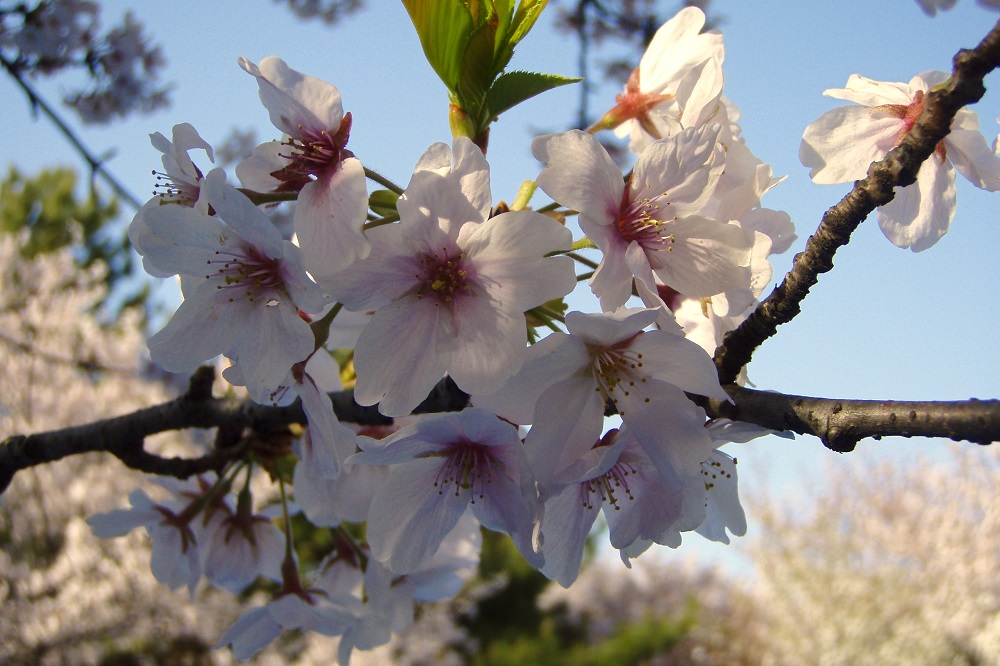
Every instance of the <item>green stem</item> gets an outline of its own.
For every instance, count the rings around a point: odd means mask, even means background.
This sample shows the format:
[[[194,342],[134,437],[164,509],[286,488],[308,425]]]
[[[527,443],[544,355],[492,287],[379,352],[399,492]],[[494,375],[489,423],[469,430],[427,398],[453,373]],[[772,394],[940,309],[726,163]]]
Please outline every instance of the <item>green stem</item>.
[[[381,185],[387,189],[399,195],[403,194],[403,189],[388,179],[384,177],[375,171],[367,167],[364,167],[364,171],[367,178]]]

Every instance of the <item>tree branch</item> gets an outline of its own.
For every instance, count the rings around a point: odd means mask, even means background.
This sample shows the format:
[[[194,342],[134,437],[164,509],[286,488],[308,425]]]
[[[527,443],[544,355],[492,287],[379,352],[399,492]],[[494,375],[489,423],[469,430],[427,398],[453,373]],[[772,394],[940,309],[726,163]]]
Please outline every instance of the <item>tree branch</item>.
[[[958,441],[963,440],[985,445],[1000,441],[1000,400],[936,401],[896,401],[832,399],[801,396],[749,389],[729,384],[727,390],[736,403],[698,397],[698,401],[710,416],[752,423],[775,430],[787,430],[820,438],[826,447],[838,452],[850,452],[860,440],[869,437],[878,439],[885,436],[922,437],[943,437]]]
[[[856,182],[854,189],[824,215],[817,231],[807,242],[805,250],[794,257],[792,268],[778,287],[733,331],[728,334],[716,351],[715,360],[721,383],[732,384],[742,368],[749,363],[756,348],[776,332],[777,326],[790,322],[800,311],[800,304],[821,274],[833,268],[833,257],[837,250],[848,242],[852,233],[876,207],[886,204],[893,199],[893,187],[912,185],[922,163],[931,155],[937,144],[949,133],[952,120],[960,109],[981,99],[985,92],[983,78],[1000,64],[1000,21],[974,50],[961,50],[953,60],[953,75],[941,88],[926,95],[926,105],[918,121],[903,141],[880,161],[872,164],[865,179]]]
[[[228,435],[250,431],[264,434],[273,433],[292,423],[303,424],[307,421],[299,400],[286,407],[262,406],[249,400],[211,397],[211,387],[215,377],[213,368],[205,366],[193,373],[187,393],[174,400],[121,416],[63,429],[29,435],[14,435],[0,442],[0,495],[4,492],[18,471],[78,454],[99,451],[110,452],[128,466],[146,473],[183,478],[210,470],[218,470],[227,462],[238,458],[246,452],[241,437],[219,437],[214,450],[198,458],[164,457],[145,451],[145,437],[163,432],[192,428],[217,428]],[[331,394],[334,410],[340,421],[362,425],[390,425],[393,420],[379,413],[376,406],[363,407],[354,402],[353,389]],[[460,390],[450,378],[444,378],[413,413],[457,411],[468,405],[468,395]]]
[[[218,468],[246,453],[245,439],[219,437],[213,450],[198,458],[162,457],[144,450],[145,438],[157,433],[188,428],[219,428],[221,433],[274,433],[293,423],[307,423],[300,401],[286,407],[261,406],[248,400],[211,397],[214,369],[205,366],[193,374],[188,392],[178,399],[118,417],[69,428],[25,436],[14,435],[0,442],[0,494],[6,489],[17,471],[84,452],[107,451],[130,467],[152,474],[182,478]],[[840,452],[851,451],[857,442],[866,437],[901,436],[944,437],[984,444],[1000,441],[1000,400],[975,400],[952,402],[920,402],[825,399],[753,390],[731,385],[726,388],[737,404],[695,396],[691,396],[709,415],[757,424],[763,427],[817,436],[827,447]],[[393,421],[379,413],[376,406],[362,407],[355,402],[352,389],[331,394],[335,413],[341,421],[361,425],[387,425]],[[469,397],[449,378],[443,379],[414,413],[432,413],[462,410],[468,405]]]

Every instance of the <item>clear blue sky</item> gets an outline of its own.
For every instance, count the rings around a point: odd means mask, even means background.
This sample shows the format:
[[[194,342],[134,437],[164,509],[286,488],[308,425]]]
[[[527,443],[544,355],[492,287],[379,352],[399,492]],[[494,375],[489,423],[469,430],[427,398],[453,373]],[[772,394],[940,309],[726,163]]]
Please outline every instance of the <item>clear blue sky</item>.
[[[277,54],[295,68],[338,85],[354,121],[350,147],[365,164],[405,185],[417,157],[433,141],[449,141],[445,91],[423,59],[417,39],[400,3],[369,1],[369,9],[331,29],[317,22],[303,23],[270,1],[161,3],[119,0],[102,2],[109,23],[131,8],[163,48],[169,63],[165,78],[174,84],[170,109],[103,128],[75,127],[95,153],[116,152],[107,164],[137,197],[145,198],[153,187],[150,169],[159,168],[159,155],[148,143],[149,132],[168,134],[174,122],[191,122],[211,144],[219,144],[232,127],[255,128],[261,139],[277,136],[257,98],[257,84],[235,64],[241,54],[255,61]],[[872,218],[864,224],[804,303],[803,313],[757,352],[749,374],[759,388],[826,397],[917,399],[958,399],[1000,397],[1000,351],[995,330],[1000,316],[1000,288],[996,279],[999,196],[978,191],[959,178],[957,215],[951,231],[938,245],[921,254],[900,250],[883,238]],[[998,16],[964,0],[953,10],[928,19],[913,0],[870,2],[776,0],[767,3],[715,0],[714,12],[724,14],[726,93],[741,109],[744,136],[752,150],[788,179],[765,197],[764,205],[789,211],[801,237],[789,254],[775,259],[776,282],[825,212],[849,188],[812,185],[796,154],[803,128],[839,101],[820,96],[823,89],[843,86],[852,72],[880,80],[903,81],[928,69],[947,69],[956,50],[977,44]],[[889,439],[863,444],[859,452],[843,458],[825,450],[816,439],[766,440],[729,448],[740,459],[741,486],[781,492],[815,484],[827,463],[860,465],[880,456],[903,458],[948,447],[946,443]],[[507,115],[493,129],[490,145],[494,200],[512,199],[520,182],[539,173],[529,148],[534,133],[566,129],[574,117],[578,92],[572,86],[540,96]],[[29,172],[58,163],[84,167],[63,138],[44,120],[34,121],[22,93],[6,78],[0,80],[0,111],[4,120],[0,160]],[[552,7],[516,54],[512,67],[574,75],[575,43],[550,29],[556,8]],[[999,129],[1000,93],[992,89],[976,108],[985,134],[992,141]],[[731,551],[698,545],[694,536],[680,552],[732,562]],[[616,87],[604,87],[591,98],[591,109],[598,113],[612,105]],[[39,87],[55,100],[65,84],[42,82]],[[987,78],[987,88],[1000,89],[1000,73]]]

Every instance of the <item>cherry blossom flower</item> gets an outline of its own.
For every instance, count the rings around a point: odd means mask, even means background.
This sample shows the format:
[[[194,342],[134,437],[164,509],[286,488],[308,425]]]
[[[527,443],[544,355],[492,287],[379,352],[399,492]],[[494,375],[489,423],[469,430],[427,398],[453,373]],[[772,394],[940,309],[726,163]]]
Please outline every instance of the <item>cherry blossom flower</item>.
[[[281,565],[285,548],[285,537],[271,521],[281,506],[275,505],[262,513],[254,513],[252,505],[252,496],[246,488],[238,497],[235,511],[228,504],[224,505],[221,521],[202,543],[200,549],[204,574],[210,583],[235,593],[241,592],[261,575],[276,581],[281,581]]]
[[[541,487],[560,480],[561,476],[588,452],[601,434],[606,401],[610,400],[666,481],[674,475],[673,449],[696,450],[710,443],[704,428],[705,413],[686,398],[684,391],[727,400],[709,356],[697,344],[685,339],[676,324],[672,330],[642,330],[654,323],[662,312],[651,308],[620,309],[613,313],[587,314],[572,311],[565,316],[569,334],[552,334],[530,348],[524,368],[495,393],[472,395],[473,402],[515,423],[532,424],[525,447],[531,469]],[[707,447],[698,462],[708,458],[711,447]]]
[[[536,180],[541,188],[559,203],[580,212],[580,227],[603,252],[602,262],[589,283],[605,311],[612,311],[625,304],[631,294],[633,277],[655,290],[654,275],[678,292],[695,297],[707,297],[749,282],[750,243],[740,228],[699,214],[712,195],[725,164],[724,152],[718,142],[720,127],[714,126],[685,130],[675,136],[653,143],[641,154],[627,183],[601,144],[589,134],[575,131],[538,137],[532,143],[532,154],[547,165]]]
[[[282,567],[283,586],[273,600],[264,606],[250,609],[238,618],[234,624],[224,633],[215,648],[230,646],[234,657],[239,660],[248,660],[280,636],[285,629],[296,629],[305,632],[313,631],[328,636],[339,636],[350,627],[355,618],[343,605],[344,597],[351,597],[351,592],[344,592],[344,586],[352,590],[360,586],[361,577],[356,568],[345,564],[338,565],[335,576],[328,572],[318,576],[315,584],[306,586],[299,577],[297,566],[293,560],[286,560]]]
[[[930,71],[914,77],[907,84],[874,81],[856,74],[850,77],[845,89],[827,89],[823,95],[854,102],[860,105],[839,107],[825,113],[805,130],[799,153],[800,161],[810,169],[810,175],[816,183],[829,184],[853,181],[864,177],[870,164],[881,159],[905,138],[922,113],[926,94],[949,77],[944,72]],[[935,151],[920,167],[915,185],[898,189],[892,202],[878,208],[878,222],[885,236],[896,245],[917,252],[931,247],[947,232],[955,212],[955,169],[979,188],[991,191],[1000,190],[1000,160],[979,131],[977,114],[967,109],[961,109],[952,122],[951,132],[938,145]]]
[[[460,137],[454,142],[454,158],[445,144],[437,144],[424,153],[398,206],[401,222],[371,229],[372,253],[335,279],[334,295],[351,311],[376,311],[359,337],[354,356],[358,378],[354,397],[362,406],[378,403],[381,413],[394,417],[410,413],[447,372],[466,392],[483,391],[506,380],[520,368],[527,341],[524,311],[569,293],[576,285],[570,258],[545,255],[571,247],[571,232],[552,218],[530,211],[507,212],[490,218],[489,168],[481,152],[468,138]]]
[[[173,590],[186,584],[192,597],[202,573],[202,555],[198,545],[221,524],[221,515],[209,510],[210,505],[222,500],[213,501],[214,477],[199,477],[183,483],[168,479],[159,483],[174,495],[173,499],[156,503],[141,489],[135,489],[129,496],[131,509],[118,509],[90,516],[86,521],[95,535],[104,538],[124,536],[136,528],[144,527],[152,540],[151,570],[157,580]]]
[[[310,327],[299,315],[299,311],[318,313],[327,303],[320,289],[307,276],[297,247],[283,239],[265,215],[240,192],[225,183],[224,172],[215,169],[205,180],[208,201],[218,216],[209,216],[181,206],[163,206],[147,211],[141,246],[146,249],[145,260],[162,270],[189,278],[186,297],[165,328],[149,339],[150,356],[170,372],[186,372],[221,353],[239,360],[250,393],[271,391],[282,383],[292,366],[312,353],[315,341]]]
[[[162,153],[163,173],[155,173],[157,184],[154,196],[138,211],[129,227],[129,240],[143,259],[144,270],[155,277],[169,277],[175,273],[159,269],[145,259],[148,249],[141,244],[155,239],[146,228],[145,216],[148,211],[165,204],[172,204],[190,207],[207,215],[209,207],[202,185],[204,175],[188,155],[189,151],[195,149],[204,150],[210,162],[214,162],[214,153],[211,145],[201,138],[193,126],[186,122],[173,126],[171,142],[159,132],[149,135],[153,147]]]
[[[246,186],[270,184],[278,189],[299,190],[293,221],[296,235],[304,254],[307,268],[316,280],[323,284],[335,273],[368,254],[369,243],[363,231],[368,201],[365,172],[361,164],[346,148],[351,126],[351,114],[344,114],[340,93],[336,87],[313,77],[299,73],[277,57],[266,57],[258,66],[241,56],[239,65],[258,80],[260,100],[269,112],[272,123],[289,137],[279,144],[273,142],[257,149],[253,158],[237,167],[237,174]]]
[[[400,575],[417,571],[437,550],[468,508],[486,528],[508,534],[524,557],[535,567],[543,562],[533,548],[531,540],[535,517],[535,496],[534,481],[527,469],[522,444],[516,429],[485,410],[468,409],[462,412],[425,419],[381,441],[366,439],[359,440],[364,449],[349,460],[355,464],[393,465],[388,478],[375,494],[368,518],[367,535],[373,557]]]
[[[677,463],[668,481],[654,464],[638,440],[625,428],[611,430],[580,459],[574,467],[582,471],[547,489],[541,532],[545,562],[541,572],[568,588],[578,575],[588,535],[599,512],[603,511],[608,526],[611,545],[619,549],[626,548],[638,540],[661,541],[675,547],[679,544],[679,532],[692,529],[704,518],[704,487],[697,458],[702,448],[675,449]],[[667,541],[667,534],[678,538]]]
[[[722,122],[719,112],[725,113],[720,100],[723,84],[722,64],[724,59],[723,36],[718,30],[701,31],[706,21],[703,11],[696,7],[686,7],[657,30],[637,68],[631,73],[624,92],[616,97],[616,105],[590,130],[618,128],[617,135],[631,137],[631,149],[638,154],[651,142],[677,133],[683,128],[699,127],[710,121]]]

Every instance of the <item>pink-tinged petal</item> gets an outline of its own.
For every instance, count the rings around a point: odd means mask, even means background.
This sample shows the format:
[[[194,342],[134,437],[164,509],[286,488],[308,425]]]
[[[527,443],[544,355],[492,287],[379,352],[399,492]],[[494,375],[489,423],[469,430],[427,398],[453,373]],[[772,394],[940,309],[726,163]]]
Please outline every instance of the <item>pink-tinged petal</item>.
[[[410,413],[428,394],[431,389],[444,375],[447,369],[448,357],[443,351],[450,336],[440,319],[448,315],[432,300],[410,295],[379,309],[361,335],[355,350],[355,365],[358,377],[354,398],[362,405],[379,404],[380,411],[387,416],[402,416]]]
[[[679,80],[691,69],[710,59],[721,65],[724,58],[723,35],[715,30],[701,33],[705,20],[704,11],[695,7],[685,7],[656,31],[640,62],[640,87],[643,92],[673,92],[667,89],[671,83]]]
[[[634,339],[630,345],[631,350],[642,354],[644,373],[691,393],[728,400],[728,396],[719,383],[715,366],[709,354],[697,344],[685,338],[678,338],[670,332],[652,330],[645,332]]]
[[[909,85],[901,83],[876,81],[857,74],[853,74],[849,77],[846,87],[842,89],[826,89],[823,94],[829,97],[851,101],[866,107],[875,107],[887,104],[894,104],[907,105],[911,102],[916,91]]]
[[[307,420],[310,436],[309,446],[312,450],[313,463],[320,474],[330,479],[336,479],[340,472],[341,452],[353,454],[357,437],[354,432],[339,422],[333,410],[332,403],[327,393],[321,391],[307,374],[302,383],[296,385]]]
[[[565,133],[545,135],[535,138],[532,143],[532,155],[547,165],[535,180],[541,189],[558,203],[587,215],[596,224],[608,225],[613,222],[618,211],[624,186],[622,174],[605,150],[593,136],[579,130],[573,130]]]
[[[153,508],[153,504],[145,492],[140,489],[134,489],[129,496],[132,509],[117,509],[87,517],[86,522],[95,536],[102,538],[108,538],[124,536],[136,528],[157,523],[163,518],[162,514]]]
[[[460,252],[457,247],[435,224],[395,224],[377,227],[366,232],[372,245],[368,258],[356,262],[348,269],[331,280],[326,285],[345,308],[354,311],[364,311],[375,310],[418,289],[422,282],[423,268],[420,263],[421,255],[426,252],[433,252],[432,248],[455,247],[455,255]]]
[[[249,392],[272,390],[282,384],[294,364],[306,359],[313,350],[314,338],[309,325],[299,317],[294,304],[287,302],[281,302],[274,305],[255,304],[256,311],[229,348],[223,352],[227,355],[235,358],[241,363]]]
[[[345,160],[334,170],[327,170],[316,180],[305,185],[299,195],[294,216],[294,226],[298,242],[304,255],[306,268],[320,284],[333,281],[335,273],[346,269],[359,259],[365,258],[370,250],[370,244],[363,230],[368,203],[368,197],[364,170],[359,160],[351,158]]]
[[[703,473],[706,489],[706,520],[695,530],[709,540],[730,544],[730,539],[727,530],[735,536],[744,536],[747,531],[746,516],[738,496],[738,486],[737,467],[735,459],[719,451],[715,451],[703,464]]]
[[[566,314],[566,325],[570,333],[587,343],[599,347],[608,347],[616,345],[633,337],[640,331],[654,323],[658,315],[657,310],[645,308],[623,308],[611,312],[596,314],[574,311]]]
[[[604,412],[604,399],[590,378],[572,376],[557,382],[548,387],[538,400],[533,423],[525,442],[525,450],[531,470],[541,488],[564,482],[567,470],[573,470],[578,459],[591,449],[601,436]]]
[[[701,127],[714,120],[719,113],[724,78],[721,63],[713,59],[709,59],[687,72],[677,85],[676,96],[683,109],[679,121],[682,126],[688,128]]]
[[[600,503],[594,500],[580,484],[573,484],[545,502],[545,517],[542,525],[544,565],[541,569],[541,573],[566,588],[570,587],[578,576],[583,557],[587,538],[600,510]]]
[[[343,108],[339,91],[333,85],[291,69],[282,59],[271,56],[261,61],[259,67],[243,57],[238,58],[240,66],[258,80],[260,99],[267,110],[274,126],[293,137],[299,136],[303,130],[326,131],[338,129],[343,118]]]
[[[273,259],[282,258],[284,251],[281,234],[267,216],[241,192],[227,183],[222,169],[215,169],[206,176],[204,184],[209,202],[219,216],[233,231],[263,254]]]
[[[780,254],[786,252],[797,239],[795,232],[795,226],[787,212],[763,208],[757,208],[746,213],[740,219],[741,225],[744,229],[748,229],[765,234],[771,239],[770,254]]]
[[[868,107],[846,106],[830,110],[806,128],[799,150],[799,157],[802,164],[810,169],[810,176],[817,184],[833,184],[853,181],[864,177],[871,163],[881,159],[896,143],[900,133],[906,128],[903,119],[890,116],[873,116]]]
[[[202,277],[211,272],[207,262],[213,246],[221,250],[225,248],[221,239],[230,234],[218,219],[179,205],[145,205],[130,225],[129,236],[137,250],[143,253],[144,263],[153,275],[160,277],[183,274]]]
[[[647,253],[653,271],[662,282],[685,296],[706,297],[732,289],[749,286],[750,277],[749,265],[751,254],[750,242],[741,227],[698,216],[691,216],[679,220],[670,226],[673,251],[665,252]]]
[[[153,544],[151,555],[150,567],[155,579],[172,590],[187,585],[192,596],[201,574],[201,568],[198,557],[198,550],[195,544],[185,542],[179,529],[171,525],[164,525],[151,529]]]
[[[231,646],[233,657],[239,660],[248,660],[280,636],[283,630],[274,620],[266,606],[251,609],[240,616],[232,626],[221,636],[216,648]]]
[[[478,212],[480,220],[485,220],[489,215],[492,203],[490,188],[490,175],[489,166],[481,149],[477,146],[467,137],[462,136],[455,139],[453,145],[453,159],[454,165],[449,178],[457,181],[462,194]]]
[[[398,575],[417,569],[422,562],[434,554],[447,534],[451,531],[467,508],[469,498],[464,494],[457,494],[451,483],[439,491],[434,485],[442,468],[443,458],[429,458],[410,462],[393,469],[386,483],[375,496],[370,511],[366,534],[372,550],[372,556]]]
[[[520,371],[503,385],[487,393],[477,393],[472,396],[472,403],[515,423],[527,425],[533,421],[537,401],[548,386],[575,373],[584,371],[590,364],[590,356],[582,340],[562,333],[554,333],[528,348]]]
[[[417,162],[414,169],[414,173],[425,171],[432,171],[444,176],[451,170],[452,160],[452,155],[451,148],[445,143],[441,142],[437,142],[428,147],[420,157]]]
[[[544,255],[569,248],[572,242],[572,233],[552,218],[529,211],[503,213],[480,225],[466,225],[458,239],[459,245],[464,248],[468,260],[476,267],[477,279],[502,306],[511,310],[521,312],[572,292],[576,285],[572,259],[565,257],[545,257]]]
[[[439,228],[453,244],[463,224],[470,222],[482,222],[485,218],[477,207],[465,196],[459,194],[459,184],[448,176],[442,176],[432,171],[416,172],[404,194],[397,202],[397,209],[400,215],[402,225],[434,226]]]
[[[223,353],[234,338],[243,333],[246,322],[245,316],[234,316],[233,309],[211,300],[216,297],[217,289],[206,281],[193,295],[183,301],[164,328],[149,339],[148,344],[152,359],[169,372],[188,372],[194,370],[198,365]]]
[[[987,143],[985,137],[977,130],[957,130],[953,127],[952,131],[944,140],[947,157],[953,164],[956,170],[977,187],[991,192],[1000,190],[1000,159]]]
[[[895,199],[878,210],[878,222],[885,236],[898,247],[909,248],[914,252],[922,251],[934,245],[948,230],[955,213],[956,199],[954,170],[950,163],[942,161],[934,153],[923,164],[918,172],[916,183],[907,187],[895,189]]]
[[[522,484],[519,475],[505,476],[511,473],[511,469],[494,465],[491,479],[485,486],[482,496],[473,496],[470,502],[470,507],[474,515],[485,528],[507,534],[526,561],[534,567],[541,567],[544,561],[542,555],[534,550],[532,541],[535,525],[535,505],[534,486],[529,482]],[[517,471],[526,470],[523,461]],[[525,492],[530,489],[530,496]],[[518,440],[517,447],[521,446]]]
[[[686,129],[675,136],[655,142],[645,149],[637,160],[630,182],[630,198],[634,201],[645,198],[656,199],[657,208],[653,215],[657,219],[668,220],[701,211],[713,194],[725,164],[725,156],[718,142],[722,127],[714,123],[705,127]]]
[[[594,295],[598,297],[602,310],[608,312],[613,311],[625,304],[631,296],[633,274],[625,256],[630,246],[639,244],[635,241],[627,245],[616,228],[609,226],[601,228],[607,231],[598,236],[584,227],[584,232],[601,248],[604,253],[601,261],[590,280],[589,285]]]
[[[485,299],[470,298],[456,307],[454,326],[455,332],[450,346],[449,374],[461,389],[471,394],[488,392],[503,384],[521,368],[526,353],[527,339],[524,317],[520,309],[501,310]]]
[[[271,174],[288,166],[290,160],[286,157],[289,147],[278,141],[269,141],[255,147],[250,157],[240,162],[235,169],[236,175],[243,187],[258,192],[268,192],[277,188],[283,183],[280,179],[276,178]]]

